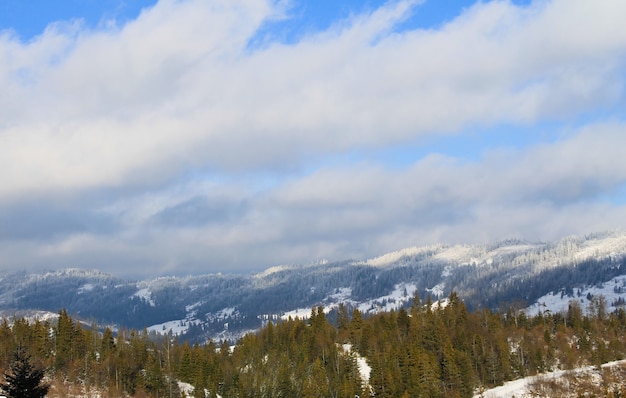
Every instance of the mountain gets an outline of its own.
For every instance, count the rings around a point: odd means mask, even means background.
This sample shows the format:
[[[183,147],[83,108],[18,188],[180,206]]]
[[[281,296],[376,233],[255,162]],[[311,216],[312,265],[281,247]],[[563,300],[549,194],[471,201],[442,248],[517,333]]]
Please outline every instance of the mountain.
[[[621,305],[624,301],[621,291],[626,289],[626,231],[613,231],[583,236],[572,236],[553,242],[534,243],[515,240],[508,240],[486,245],[438,245],[410,248],[369,259],[274,267],[257,274],[239,275],[217,274],[182,277],[162,277],[150,280],[126,280],[95,270],[70,269],[41,273],[0,273],[0,310],[7,315],[28,310],[57,312],[61,308],[89,323],[175,334],[186,340],[203,342],[209,339],[235,339],[243,333],[257,329],[270,320],[291,316],[308,316],[312,307],[323,305],[331,320],[341,302],[350,310],[357,308],[364,314],[379,312],[410,305],[416,293],[423,299],[430,297],[433,301],[447,297],[454,290],[471,310],[485,307],[504,310],[510,307],[523,308],[549,298],[563,305],[572,299],[585,300],[594,292],[613,292],[609,305]],[[534,306],[533,312],[546,307]]]

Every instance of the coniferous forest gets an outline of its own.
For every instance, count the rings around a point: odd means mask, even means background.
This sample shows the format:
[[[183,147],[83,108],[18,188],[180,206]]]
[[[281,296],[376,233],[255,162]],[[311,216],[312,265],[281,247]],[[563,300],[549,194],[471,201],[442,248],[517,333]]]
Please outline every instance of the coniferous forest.
[[[321,307],[313,308],[309,320],[291,319],[277,323],[269,323],[257,333],[247,335],[235,344],[210,342],[202,345],[179,341],[174,337],[149,335],[146,331],[104,329],[78,322],[62,309],[56,321],[28,321],[23,318],[4,320],[0,326],[0,366],[5,373],[16,351],[26,349],[35,366],[45,370],[50,397],[90,396],[179,397],[178,380],[194,386],[194,397],[397,397],[471,397],[478,391],[510,380],[556,369],[570,369],[584,365],[596,365],[626,357],[626,312],[622,309],[608,314],[606,301],[601,297],[594,298],[589,309],[584,312],[577,301],[572,301],[566,313],[539,313],[530,317],[515,307],[499,314],[486,309],[468,313],[463,302],[452,292],[445,307],[422,302],[416,297],[411,308],[365,317],[358,311],[341,306],[331,323]],[[605,387],[606,397],[626,393],[622,386]],[[367,382],[359,364],[364,358],[371,369]]]

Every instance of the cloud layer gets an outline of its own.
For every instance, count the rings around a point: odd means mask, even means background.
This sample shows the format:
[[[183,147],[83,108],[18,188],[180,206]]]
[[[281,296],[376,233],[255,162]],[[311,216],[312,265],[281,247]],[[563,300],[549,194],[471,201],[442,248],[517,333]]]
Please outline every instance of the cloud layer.
[[[122,27],[112,23],[93,31],[76,22],[51,24],[39,37],[24,44],[9,32],[0,33],[0,258],[2,267],[96,267],[120,274],[134,275],[249,270],[282,263],[307,262],[322,258],[362,258],[408,246],[438,242],[479,242],[510,237],[539,240],[626,226],[626,161],[621,153],[626,144],[625,96],[626,36],[621,16],[626,15],[626,3],[616,0],[537,1],[523,7],[500,1],[478,3],[437,29],[398,28],[420,5],[402,0],[337,22],[325,31],[307,33],[296,44],[258,38],[257,32],[290,15],[284,4],[266,0],[162,1]],[[517,137],[504,145],[499,136]],[[479,148],[463,148],[475,140]]]

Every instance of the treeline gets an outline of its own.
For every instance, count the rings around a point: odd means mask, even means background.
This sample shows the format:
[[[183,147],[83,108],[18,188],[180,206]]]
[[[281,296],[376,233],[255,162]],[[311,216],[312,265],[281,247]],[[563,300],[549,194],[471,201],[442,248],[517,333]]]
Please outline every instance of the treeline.
[[[176,320],[187,323],[189,327],[182,339],[192,342],[201,342],[226,331],[231,336],[261,327],[262,319],[300,308],[308,308],[319,303],[335,304],[339,292],[345,292],[345,299],[353,303],[373,303],[367,312],[377,312],[387,296],[404,285],[408,291],[402,300],[409,299],[415,290],[422,298],[435,293],[433,287],[443,287],[442,296],[448,296],[453,288],[471,312],[487,307],[497,312],[506,309],[507,303],[522,301],[532,303],[551,292],[575,298],[576,292],[593,285],[604,283],[623,273],[626,263],[624,254],[605,256],[599,251],[591,258],[584,259],[590,247],[607,247],[622,239],[623,233],[565,239],[554,243],[528,245],[518,241],[505,241],[489,246],[470,246],[458,247],[436,246],[387,255],[388,264],[379,267],[363,262],[346,261],[303,266],[277,267],[255,275],[237,275],[219,274],[198,276],[157,278],[147,281],[129,281],[95,271],[86,271],[75,269],[34,274],[24,272],[0,273],[0,308],[6,311],[36,309],[51,311],[66,308],[68,312],[105,324],[115,324],[138,330]]]
[[[608,314],[606,299],[593,297],[589,309],[583,311],[578,301],[572,301],[567,312],[554,314],[547,312],[531,316],[513,308],[501,313],[484,310],[468,312],[464,303],[452,292],[445,307],[421,302],[416,295],[411,308],[367,317],[342,305],[331,323],[321,307],[313,308],[309,320],[291,319],[276,324],[270,323],[258,333],[247,335],[233,346],[226,342],[201,345],[178,341],[174,336],[151,336],[145,331],[121,330],[114,334],[112,330],[83,325],[61,309],[58,320],[29,322],[22,318],[4,320],[0,325],[0,367],[6,367],[17,349],[26,347],[35,362],[46,369],[52,385],[50,396],[71,396],[70,389],[80,389],[82,394],[98,394],[102,397],[180,397],[177,381],[189,382],[194,388],[193,397],[307,397],[471,397],[479,389],[498,385],[509,380],[559,368],[566,369],[586,365],[597,365],[626,357],[626,312],[622,309]],[[368,375],[359,364],[364,358],[371,369]]]

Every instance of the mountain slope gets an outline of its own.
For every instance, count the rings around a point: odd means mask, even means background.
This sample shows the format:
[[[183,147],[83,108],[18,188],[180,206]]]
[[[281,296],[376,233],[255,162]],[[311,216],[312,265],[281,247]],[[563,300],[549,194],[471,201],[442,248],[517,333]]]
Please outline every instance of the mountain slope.
[[[409,305],[416,293],[423,298],[430,297],[434,300],[445,297],[453,290],[473,309],[484,307],[504,309],[511,305],[530,305],[549,294],[558,295],[564,302],[579,295],[587,287],[600,285],[626,273],[626,233],[620,231],[566,238],[556,242],[536,243],[509,240],[486,245],[440,245],[410,248],[367,260],[317,263],[312,265],[274,267],[255,275],[229,275],[217,274],[183,277],[165,277],[142,281],[123,280],[102,272],[73,269],[43,273],[0,273],[0,310],[6,312],[29,309],[56,311],[63,308],[87,321],[162,332],[172,331],[189,340],[204,341],[208,338],[235,338],[244,332],[257,329],[270,319],[290,316],[307,316],[312,306],[323,305],[328,313],[343,302],[349,309],[357,308],[364,313],[374,313]]]

